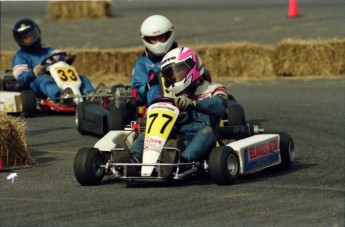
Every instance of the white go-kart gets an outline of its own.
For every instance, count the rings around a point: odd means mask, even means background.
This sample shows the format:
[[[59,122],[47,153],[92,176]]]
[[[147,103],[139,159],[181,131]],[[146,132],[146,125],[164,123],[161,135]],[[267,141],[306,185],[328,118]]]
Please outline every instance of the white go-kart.
[[[263,134],[263,130],[254,125],[243,124],[218,127],[218,143],[206,155],[202,160],[187,163],[181,162],[180,158],[184,148],[173,141],[177,138],[172,137],[172,131],[180,113],[179,109],[175,106],[170,98],[162,98],[148,107],[145,125],[133,123],[131,128],[124,130],[110,131],[92,147],[81,148],[76,154],[74,162],[74,171],[77,181],[84,186],[101,184],[104,180],[115,179],[130,182],[175,181],[203,173],[208,175],[217,185],[227,185],[235,183],[239,176],[253,173],[274,166],[278,166],[284,169],[289,168],[294,163],[294,141],[287,133],[277,133]],[[128,153],[138,134],[138,128],[145,132],[145,139],[142,163],[133,162]]]
[[[75,106],[83,101],[83,97],[80,92],[81,80],[75,68],[66,61],[58,60],[57,56],[62,55],[66,56],[66,52],[58,52],[44,59],[41,63],[43,65],[47,65],[48,71],[58,86],[63,90],[70,89],[72,93],[62,96],[57,100],[40,99],[35,97],[35,95],[33,91],[25,87],[22,82],[16,81],[10,69],[0,74],[1,81],[0,102],[0,111],[8,113],[22,113],[28,116],[32,116],[39,112],[46,112],[53,111],[71,113],[75,113]],[[61,100],[72,100],[73,105],[65,106]]]

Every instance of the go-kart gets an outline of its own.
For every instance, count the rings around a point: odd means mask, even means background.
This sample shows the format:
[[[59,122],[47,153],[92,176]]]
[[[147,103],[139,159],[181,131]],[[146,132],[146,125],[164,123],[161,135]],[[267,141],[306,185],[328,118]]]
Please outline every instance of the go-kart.
[[[116,179],[130,182],[175,181],[203,173],[208,173],[211,179],[218,185],[227,185],[235,183],[239,176],[259,171],[274,166],[278,166],[282,168],[289,168],[294,162],[294,143],[292,138],[286,133],[263,134],[262,130],[257,125],[243,124],[218,127],[218,143],[207,154],[202,160],[186,163],[181,162],[180,156],[184,149],[176,143],[171,143],[171,133],[178,117],[181,113],[170,98],[162,98],[148,107],[145,127],[132,127],[133,129],[110,131],[92,147],[81,148],[77,153],[74,160],[74,173],[77,180],[83,186],[99,185],[105,179]],[[145,137],[142,163],[137,163],[130,157],[129,150],[138,135],[138,128],[145,131]],[[230,140],[225,145],[222,140]]]
[[[44,112],[53,111],[69,113],[75,113],[75,105],[83,101],[83,98],[79,90],[81,83],[80,78],[75,68],[67,61],[57,60],[56,56],[67,55],[65,52],[59,52],[53,54],[42,61],[41,64],[48,66],[48,71],[55,81],[59,88],[63,90],[70,88],[74,94],[69,94],[59,97],[59,101],[73,99],[74,106],[66,106],[56,100],[40,99],[35,97],[35,95],[23,82],[15,80],[11,70],[6,70],[0,74],[1,81],[0,102],[0,110],[9,113],[23,113],[28,116],[32,116],[37,112]]]
[[[76,127],[79,133],[83,135],[87,135],[104,136],[108,132],[112,130],[120,130],[129,125],[131,121],[136,120],[139,112],[132,95],[130,86],[126,86],[121,84],[114,85],[109,88],[102,84],[100,84],[96,90],[96,94],[92,98],[77,105],[75,117]]]
[[[14,78],[11,70],[6,70],[0,73],[0,110],[9,114],[23,113],[27,116],[33,116],[36,111],[36,100],[34,92],[30,90],[26,89],[24,84],[18,81]]]
[[[144,117],[147,107],[143,105],[139,105],[136,103],[131,91],[131,87],[128,85],[117,84],[109,88],[103,86],[102,92],[97,92],[96,98],[79,104],[76,109],[76,127],[79,133],[83,135],[88,135],[103,136],[111,130],[120,130],[130,127],[131,122]],[[228,95],[228,112],[222,119],[222,125],[232,125],[245,124],[245,117],[243,108],[232,95]],[[161,76],[158,85],[161,91],[161,94],[165,94],[169,91],[164,85],[164,78]]]

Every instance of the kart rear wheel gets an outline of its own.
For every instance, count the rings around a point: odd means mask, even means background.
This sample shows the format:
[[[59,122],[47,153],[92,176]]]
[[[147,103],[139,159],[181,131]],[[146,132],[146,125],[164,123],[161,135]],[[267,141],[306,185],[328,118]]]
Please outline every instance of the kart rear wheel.
[[[227,112],[228,120],[228,125],[231,126],[244,125],[246,124],[244,110],[242,106],[240,104],[236,103],[233,103],[228,105],[228,114]]]
[[[240,167],[238,158],[235,152],[231,147],[225,146],[221,146],[219,147],[215,147],[211,152],[208,161],[209,167],[209,173],[211,178],[216,184],[221,185],[229,185],[234,183],[238,176]]]
[[[85,135],[88,133],[84,130],[83,129],[83,120],[84,116],[83,109],[83,103],[81,103],[77,105],[75,113],[75,121],[77,130],[81,135]]]
[[[122,130],[124,127],[125,122],[124,121],[123,111],[119,110],[115,108],[111,108],[109,114],[107,118],[107,126],[108,132],[114,130]]]
[[[279,166],[282,169],[286,169],[290,168],[293,164],[295,158],[294,143],[294,142],[290,135],[284,132],[281,132],[277,134],[281,135],[280,136],[280,145],[281,162]]]
[[[125,85],[121,84],[116,84],[112,86],[111,89],[111,94],[115,94],[115,93],[118,88],[125,88]]]
[[[101,182],[105,173],[105,169],[100,166],[105,164],[105,162],[102,155],[101,154],[98,149],[88,147],[90,148],[81,148],[77,153],[74,162],[74,173],[77,180],[80,184],[84,186],[88,186],[99,185]]]
[[[35,115],[36,111],[36,98],[34,92],[31,90],[25,90],[21,92],[22,110],[22,111],[26,116],[31,117]]]

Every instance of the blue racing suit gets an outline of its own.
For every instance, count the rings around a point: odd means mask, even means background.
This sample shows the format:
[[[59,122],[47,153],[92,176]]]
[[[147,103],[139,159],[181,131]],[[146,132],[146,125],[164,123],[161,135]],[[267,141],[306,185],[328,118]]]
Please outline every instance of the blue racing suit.
[[[148,91],[146,87],[149,82],[150,73],[158,72],[160,71],[161,61],[153,62],[144,52],[135,63],[132,73],[131,84],[132,92],[135,99],[139,105],[144,105],[148,106],[151,102],[151,101],[160,96],[161,93],[158,84],[151,86]]]
[[[219,84],[211,84],[205,80],[197,87],[196,91],[190,98],[195,101],[196,106],[188,111],[190,116],[184,116],[189,120],[179,119],[177,120],[184,123],[175,125],[178,134],[186,146],[186,148],[182,153],[181,158],[181,162],[185,162],[200,161],[204,156],[216,143],[216,134],[215,130],[220,119],[227,111],[227,95],[226,88]],[[130,150],[131,155],[135,157],[138,161],[142,160],[144,141],[144,133],[141,133],[133,145]],[[168,94],[168,96],[174,96],[174,94]]]
[[[45,58],[50,56],[54,53],[60,52],[62,51],[56,49],[47,47],[48,48],[41,48],[39,52],[31,53],[27,52],[22,49],[17,52],[14,57],[12,63],[13,70],[13,74],[16,80],[25,82],[26,86],[32,89],[32,90],[38,98],[48,98],[56,99],[62,90],[58,87],[53,78],[48,74],[43,74],[36,77],[33,72],[33,68],[37,65],[41,63]],[[91,83],[87,77],[80,75],[81,85],[80,90],[82,94],[86,94],[95,91]],[[61,60],[63,60],[63,56],[57,57]]]
[[[133,95],[136,101],[140,105],[144,105],[148,106],[153,100],[162,95],[159,85],[157,84],[151,86],[147,86],[150,81],[150,77],[152,73],[157,73],[160,71],[161,61],[165,55],[159,56],[153,54],[150,50],[146,49],[144,53],[140,56],[136,62],[135,61],[134,67],[132,72],[131,85]],[[170,49],[171,50],[175,48],[179,45],[175,41]]]

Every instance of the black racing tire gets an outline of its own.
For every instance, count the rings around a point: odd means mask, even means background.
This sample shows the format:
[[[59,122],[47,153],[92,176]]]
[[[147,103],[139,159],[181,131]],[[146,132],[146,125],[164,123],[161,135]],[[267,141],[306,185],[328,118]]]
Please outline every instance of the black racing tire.
[[[81,185],[86,186],[90,186],[99,185],[101,182],[105,174],[105,170],[104,168],[99,165],[101,165],[105,164],[103,157],[98,149],[89,147],[87,148],[81,148],[77,153],[74,160],[74,173],[77,180]]]
[[[238,177],[240,168],[239,161],[238,157],[235,152],[231,147],[227,146],[221,146],[219,147],[215,147],[211,152],[208,161],[208,166],[209,174],[212,180],[218,185],[230,185],[234,183]]]
[[[228,94],[228,102],[230,103],[234,102],[237,103],[237,101],[233,95]]]
[[[87,131],[83,130],[83,125],[84,113],[83,102],[81,103],[79,103],[76,108],[75,115],[75,120],[77,131],[82,135],[86,135],[87,133]]]
[[[22,108],[22,112],[23,112],[25,116],[30,117],[34,116],[36,112],[36,98],[34,92],[31,90],[25,90],[21,92]]]
[[[124,120],[124,115],[123,111],[119,110],[115,108],[111,108],[107,117],[107,126],[108,132],[114,130],[123,130],[124,128],[125,123]]]
[[[240,104],[236,103],[231,103],[233,104],[228,105],[228,111],[227,115],[228,125],[230,126],[245,125],[246,123],[244,111],[244,109]]]
[[[130,124],[132,120],[133,121],[136,120],[137,112],[137,108],[135,104],[128,102],[120,106],[119,110],[123,112],[123,123],[126,124]]]
[[[277,133],[280,135],[280,145],[279,143],[281,158],[281,162],[279,165],[280,169],[284,169],[282,170],[288,169],[293,165],[295,158],[295,153],[294,142],[290,135],[288,133],[282,132]]]

